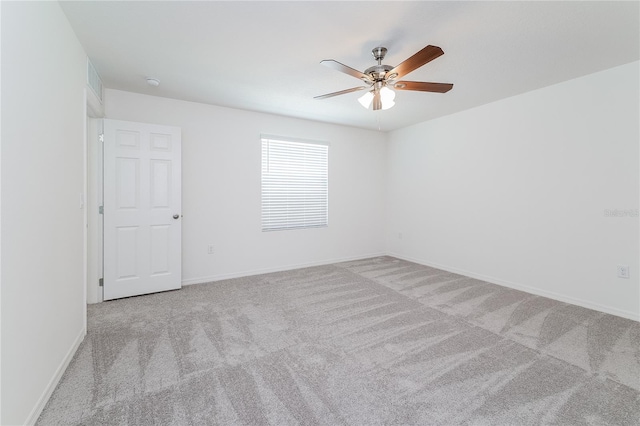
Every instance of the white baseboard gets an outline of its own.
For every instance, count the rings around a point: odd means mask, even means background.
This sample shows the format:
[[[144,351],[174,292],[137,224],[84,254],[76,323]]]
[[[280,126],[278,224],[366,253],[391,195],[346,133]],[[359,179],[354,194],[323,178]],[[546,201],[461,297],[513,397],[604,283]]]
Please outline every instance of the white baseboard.
[[[387,255],[381,251],[380,253],[374,253],[358,256],[342,258],[327,259],[319,261],[309,262],[304,263],[287,265],[276,267],[257,269],[231,273],[186,279],[182,281],[182,285],[187,285],[200,284],[235,278],[257,275],[275,272],[280,272],[290,270],[323,265],[365,259]]]
[[[594,310],[640,322],[640,314],[629,311],[622,310],[608,306],[584,300],[558,293],[541,289],[534,287],[501,279],[446,265],[444,265],[395,253],[388,253],[388,256],[394,257],[427,266],[478,279],[495,284],[523,291],[532,294],[544,297]]]
[[[27,425],[34,425],[59,382],[63,374],[67,368],[82,341],[86,335],[86,327],[83,327],[73,344],[56,370],[55,374],[51,379],[32,410],[24,424]]]

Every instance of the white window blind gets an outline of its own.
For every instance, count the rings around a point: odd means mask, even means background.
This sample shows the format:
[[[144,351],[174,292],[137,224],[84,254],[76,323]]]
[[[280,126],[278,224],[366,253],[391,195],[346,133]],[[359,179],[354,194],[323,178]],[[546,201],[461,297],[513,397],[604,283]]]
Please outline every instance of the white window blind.
[[[328,145],[324,144],[269,138],[262,136],[262,231],[269,231],[291,229],[324,227],[328,225]]]

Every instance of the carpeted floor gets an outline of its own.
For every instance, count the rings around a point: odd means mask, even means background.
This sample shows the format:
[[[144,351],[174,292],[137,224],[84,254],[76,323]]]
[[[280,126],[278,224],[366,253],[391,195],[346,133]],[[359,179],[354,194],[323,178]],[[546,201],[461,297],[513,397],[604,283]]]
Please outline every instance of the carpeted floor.
[[[363,260],[185,287],[178,291],[120,300],[89,306],[89,332],[38,421],[39,425],[492,425],[640,425],[640,323],[389,257]]]

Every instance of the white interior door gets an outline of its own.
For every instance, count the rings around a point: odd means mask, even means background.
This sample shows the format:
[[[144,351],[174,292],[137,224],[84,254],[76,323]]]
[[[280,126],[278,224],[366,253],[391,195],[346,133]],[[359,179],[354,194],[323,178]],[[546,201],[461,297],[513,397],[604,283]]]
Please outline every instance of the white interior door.
[[[104,300],[119,298],[181,288],[181,128],[104,119],[104,179],[103,183],[104,211]]]

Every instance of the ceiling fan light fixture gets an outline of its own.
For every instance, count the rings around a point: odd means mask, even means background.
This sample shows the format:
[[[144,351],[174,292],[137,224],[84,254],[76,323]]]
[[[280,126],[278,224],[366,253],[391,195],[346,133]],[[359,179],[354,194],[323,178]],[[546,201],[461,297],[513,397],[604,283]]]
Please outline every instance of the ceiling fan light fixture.
[[[359,98],[358,99],[359,102],[364,108],[369,109],[370,106],[374,97],[373,91],[369,91]]]
[[[387,87],[385,86],[380,89],[380,97],[382,105],[381,110],[385,110],[389,109],[395,105],[394,99],[395,97],[395,92]]]
[[[389,102],[393,102],[393,101],[395,97],[395,92],[385,86],[380,89],[380,91],[381,99],[384,105],[385,101]]]
[[[392,101],[386,101],[386,103],[383,99],[382,104],[382,110],[386,110],[389,109],[395,105],[395,102],[391,100]]]

